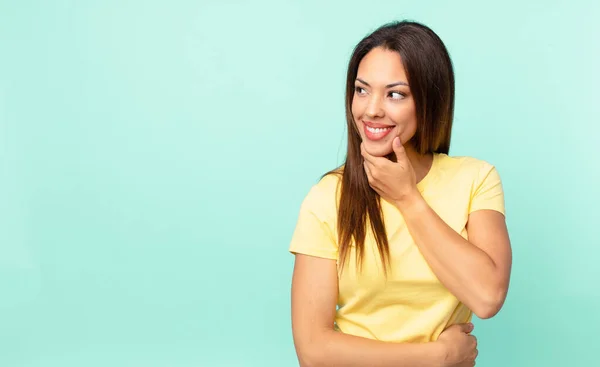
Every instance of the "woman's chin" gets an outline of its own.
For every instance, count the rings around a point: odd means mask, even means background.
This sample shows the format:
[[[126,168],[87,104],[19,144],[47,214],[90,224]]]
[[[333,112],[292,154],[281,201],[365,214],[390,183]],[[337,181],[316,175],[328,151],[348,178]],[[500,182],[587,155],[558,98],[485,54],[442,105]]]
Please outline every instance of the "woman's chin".
[[[367,141],[364,141],[364,146],[366,151],[371,155],[377,157],[385,157],[392,153],[391,143],[388,142],[387,144],[379,143],[375,143]]]

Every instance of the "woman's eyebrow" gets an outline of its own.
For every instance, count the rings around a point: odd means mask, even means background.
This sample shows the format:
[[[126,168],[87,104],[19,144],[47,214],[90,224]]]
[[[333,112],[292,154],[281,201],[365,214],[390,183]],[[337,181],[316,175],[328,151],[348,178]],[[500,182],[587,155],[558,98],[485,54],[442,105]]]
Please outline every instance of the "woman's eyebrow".
[[[386,88],[391,88],[395,86],[401,85],[406,86],[408,86],[408,83],[400,81],[390,84],[386,85]],[[364,84],[370,87],[370,85],[365,81],[359,78],[357,78],[355,79],[359,81]]]

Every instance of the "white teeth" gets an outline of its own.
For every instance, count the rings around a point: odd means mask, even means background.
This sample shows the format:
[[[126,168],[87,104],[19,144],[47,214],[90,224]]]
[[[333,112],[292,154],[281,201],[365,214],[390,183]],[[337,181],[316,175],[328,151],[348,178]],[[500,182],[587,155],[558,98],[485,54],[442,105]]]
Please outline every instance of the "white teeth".
[[[383,128],[373,128],[366,126],[367,130],[373,133],[379,133],[389,130],[393,129],[391,127]]]

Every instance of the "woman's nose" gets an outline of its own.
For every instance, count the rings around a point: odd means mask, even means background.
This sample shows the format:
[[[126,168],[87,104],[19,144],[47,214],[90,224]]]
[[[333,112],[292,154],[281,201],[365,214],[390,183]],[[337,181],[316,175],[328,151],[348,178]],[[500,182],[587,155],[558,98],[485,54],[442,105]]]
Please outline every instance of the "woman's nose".
[[[383,116],[383,110],[381,107],[381,103],[378,97],[374,96],[370,98],[370,99],[365,112],[365,115],[369,117],[379,117]]]

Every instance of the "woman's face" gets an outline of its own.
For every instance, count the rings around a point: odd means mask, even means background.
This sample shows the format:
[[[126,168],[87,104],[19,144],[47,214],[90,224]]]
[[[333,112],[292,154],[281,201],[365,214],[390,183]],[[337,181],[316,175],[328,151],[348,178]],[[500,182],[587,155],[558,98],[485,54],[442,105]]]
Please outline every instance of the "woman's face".
[[[367,152],[375,156],[385,156],[393,151],[392,142],[395,137],[400,135],[403,144],[410,140],[415,134],[417,125],[414,101],[411,94],[406,74],[399,53],[378,47],[370,51],[360,62],[355,83],[355,88],[351,110],[353,117]]]

